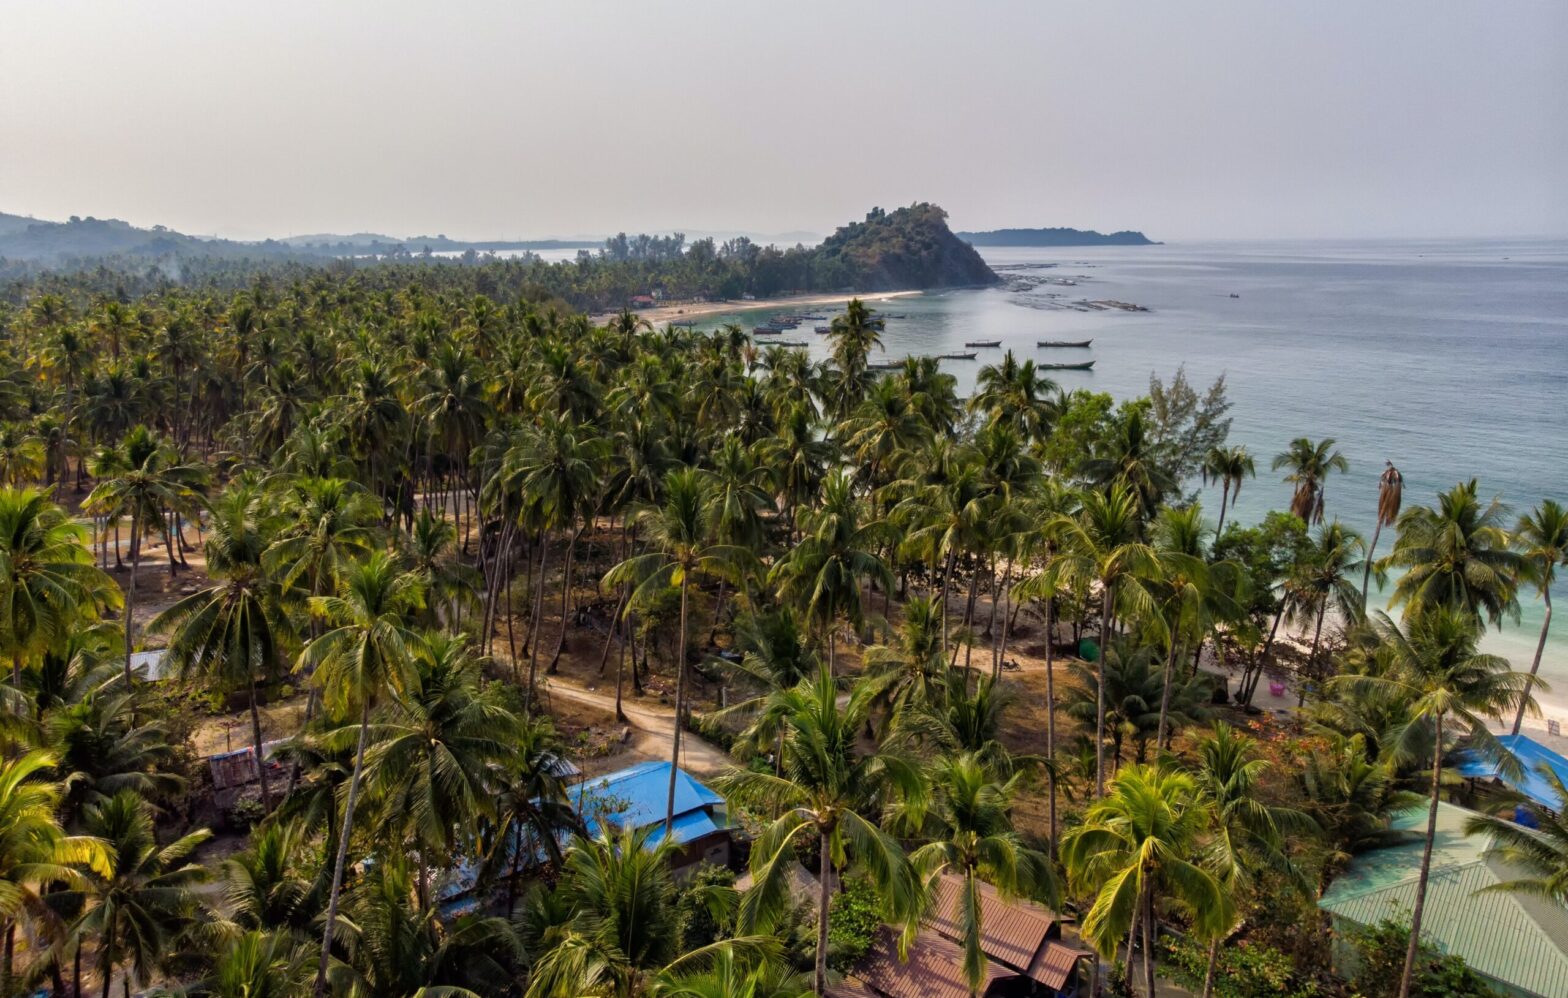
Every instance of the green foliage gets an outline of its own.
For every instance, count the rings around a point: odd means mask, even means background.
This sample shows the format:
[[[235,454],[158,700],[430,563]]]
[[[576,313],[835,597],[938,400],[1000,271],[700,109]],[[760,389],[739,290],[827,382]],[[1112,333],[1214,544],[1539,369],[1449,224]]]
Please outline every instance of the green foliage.
[[[862,878],[845,880],[840,891],[832,897],[829,907],[829,964],[840,972],[848,969],[867,953],[884,919],[882,903],[869,881]]]
[[[1301,979],[1290,956],[1271,947],[1242,940],[1224,943],[1218,950],[1213,987],[1215,998],[1313,998],[1324,993],[1315,981]],[[1196,992],[1202,988],[1208,965],[1208,947],[1189,939],[1169,936],[1162,938],[1165,973],[1178,983]]]
[[[1361,927],[1350,934],[1348,940],[1357,950],[1358,964],[1353,984],[1367,998],[1394,998],[1398,993],[1410,936],[1409,925],[1390,919],[1373,926]],[[1457,955],[1445,954],[1423,941],[1418,956],[1417,969],[1410,992],[1416,998],[1447,998],[1462,995],[1472,998],[1498,998],[1498,994]]]
[[[734,872],[725,867],[704,863],[678,892],[674,907],[678,946],[680,952],[689,952],[733,934],[733,919],[729,917],[716,917],[713,902],[714,888],[732,888],[736,878]]]

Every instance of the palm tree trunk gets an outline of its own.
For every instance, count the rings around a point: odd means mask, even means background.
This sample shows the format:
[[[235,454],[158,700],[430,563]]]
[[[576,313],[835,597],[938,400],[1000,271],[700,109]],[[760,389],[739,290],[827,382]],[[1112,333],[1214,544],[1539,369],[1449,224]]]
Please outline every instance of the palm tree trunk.
[[[103,943],[103,950],[100,960],[102,978],[102,989],[101,994],[102,998],[108,998],[112,984],[115,953],[114,937],[112,932],[105,932],[106,938]]]
[[[1112,600],[1110,584],[1104,584],[1102,588],[1102,639],[1096,663],[1097,676],[1095,749],[1096,753],[1096,799],[1102,799],[1104,795],[1105,769],[1104,749],[1106,708],[1105,697],[1105,660],[1108,653],[1109,638],[1108,634]]]
[[[689,573],[683,573],[680,589],[680,632],[676,665],[677,671],[677,681],[672,741],[671,764],[668,787],[664,834],[667,839],[672,833],[675,795],[682,733],[686,670],[686,639]]]
[[[539,579],[534,598],[533,618],[530,624],[528,637],[524,644],[528,646],[530,660],[527,684],[525,689],[524,714],[530,713],[536,677],[536,669],[540,642],[539,635],[542,625],[542,609],[548,551],[548,533],[541,530],[541,545]]]
[[[602,677],[607,667],[609,653],[614,642],[628,598],[627,586],[623,584],[607,630],[598,670],[598,675]]]
[[[1144,941],[1144,970],[1147,993],[1151,998],[1155,997],[1155,943],[1157,935],[1157,927],[1154,906],[1153,891],[1152,887],[1146,891],[1145,904],[1145,916],[1143,925]]]
[[[582,530],[574,531],[569,542],[565,558],[561,591],[560,616],[560,628],[554,653],[546,671],[547,676],[557,674],[559,661],[565,644],[568,625],[568,607],[576,543],[587,527],[586,523]]]
[[[1314,636],[1307,663],[1307,673],[1315,676],[1317,656],[1319,648],[1322,628],[1326,613],[1327,597],[1326,594],[1320,605],[1316,622]],[[1304,682],[1298,682],[1298,708],[1304,705],[1306,687]]]
[[[618,664],[616,678],[615,719],[622,724],[629,723],[623,709],[623,699],[624,677],[628,646],[630,642],[630,621],[629,616],[624,616],[618,622],[622,635],[618,657]]]
[[[1168,716],[1178,644],[1176,638],[1176,630],[1173,626],[1169,638],[1169,647],[1164,669],[1163,686],[1157,733],[1156,751],[1165,749],[1168,725]]]
[[[1441,762],[1442,754],[1442,712],[1435,716],[1435,733],[1432,764],[1428,824],[1416,895],[1412,911],[1410,937],[1400,983],[1399,998],[1409,998],[1416,963],[1419,952],[1421,924],[1429,878],[1440,795]]]
[[[1530,701],[1530,692],[1538,672],[1545,646],[1552,617],[1552,606],[1550,596],[1550,584],[1541,587],[1545,606],[1543,623],[1524,693],[1521,698],[1512,729],[1514,736],[1519,734],[1526,709]]]
[[[1218,937],[1209,943],[1207,964],[1202,993],[1202,998],[1211,998],[1213,991],[1213,987],[1219,944]]]
[[[1012,570],[1012,560],[1008,558],[1000,585],[993,593],[993,606],[987,630],[988,636],[994,633],[998,612],[1005,598]],[[1005,610],[1002,615],[1003,626],[1002,633],[993,644],[993,679],[1000,679],[1002,665],[1001,646],[1005,639],[1007,618]]]
[[[941,649],[944,657],[946,657],[948,641],[947,596],[954,560],[954,552],[949,550],[944,565],[939,599],[941,620]]]
[[[140,552],[139,537],[140,518],[138,513],[133,513],[131,529],[131,573],[127,588],[124,625],[124,642],[125,648],[124,675],[127,691],[132,688],[133,621],[135,605]]]
[[[1054,764],[1055,727],[1054,722],[1055,709],[1054,690],[1054,595],[1046,599],[1045,627],[1046,665],[1046,755],[1047,765],[1046,774],[1049,785],[1048,808],[1048,839],[1050,846],[1050,855],[1056,855],[1057,833],[1057,785]]]
[[[814,989],[818,996],[826,995],[829,915],[832,865],[831,834],[827,828],[819,829],[819,882],[817,924],[817,946],[815,958]]]
[[[1361,588],[1363,617],[1365,615],[1368,599],[1370,575],[1373,565],[1373,558],[1383,524],[1381,514],[1374,529],[1374,533],[1365,558],[1362,586]]]
[[[1222,498],[1216,530],[1216,540],[1220,537],[1223,531],[1224,522],[1228,503],[1230,488],[1229,479],[1225,479],[1222,484]]]
[[[361,710],[360,728],[355,758],[335,859],[317,974],[313,989],[315,998],[321,998],[325,994],[327,970],[330,957],[344,870],[352,828],[353,817],[359,791],[367,740],[370,703],[367,695]]]
[[[253,675],[249,685],[250,705],[253,739],[253,748],[257,769],[264,815],[270,814],[272,810],[272,801],[264,757],[262,731],[259,717],[258,692]]]

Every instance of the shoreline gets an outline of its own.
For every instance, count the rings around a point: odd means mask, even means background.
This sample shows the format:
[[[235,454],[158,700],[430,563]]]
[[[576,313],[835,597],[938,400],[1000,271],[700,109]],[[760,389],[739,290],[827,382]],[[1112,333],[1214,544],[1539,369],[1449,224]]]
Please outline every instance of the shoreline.
[[[708,316],[800,306],[841,305],[858,298],[864,300],[905,298],[925,294],[920,290],[903,290],[899,291],[845,293],[839,294],[807,294],[752,300],[734,300],[718,302],[697,302],[659,306],[633,311],[638,317],[657,324],[677,320],[699,319]],[[596,322],[612,317],[614,312],[590,317]]]

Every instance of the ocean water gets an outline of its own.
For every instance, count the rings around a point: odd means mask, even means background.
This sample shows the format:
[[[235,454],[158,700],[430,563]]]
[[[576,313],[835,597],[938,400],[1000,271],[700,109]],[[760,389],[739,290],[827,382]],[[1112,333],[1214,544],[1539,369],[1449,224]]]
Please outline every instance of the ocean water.
[[[1382,464],[1391,459],[1405,475],[1405,504],[1432,503],[1438,491],[1475,476],[1484,497],[1501,496],[1515,516],[1548,496],[1568,503],[1568,240],[1193,244],[1142,247],[984,250],[987,261],[1013,283],[1007,288],[947,292],[873,303],[879,310],[905,316],[889,320],[883,337],[887,358],[962,350],[964,341],[997,339],[1020,355],[1051,362],[1097,361],[1093,372],[1054,372],[1063,388],[1091,388],[1123,398],[1145,393],[1152,373],[1167,379],[1181,366],[1199,390],[1223,374],[1233,403],[1231,441],[1247,445],[1257,459],[1258,477],[1243,484],[1233,516],[1247,523],[1288,505],[1289,489],[1268,465],[1293,437],[1334,438],[1351,467],[1326,485],[1327,512],[1370,537]],[[1523,593],[1521,623],[1490,631],[1485,646],[1528,669],[1543,615],[1539,595]],[[1547,715],[1568,723],[1568,619],[1558,619],[1540,673],[1554,689],[1538,696]],[[1001,358],[1001,350],[981,350],[976,361],[943,362],[967,394],[981,365]],[[1039,339],[1092,339],[1091,350],[1037,349]],[[1080,310],[1084,300],[1132,302],[1150,311]],[[826,346],[807,324],[783,337],[810,341],[813,356],[825,356]],[[1558,605],[1568,605],[1568,579],[1559,579]],[[768,313],[749,313],[736,321],[756,325]],[[1393,531],[1384,530],[1379,553],[1390,551]],[[1217,515],[1219,496],[1216,488],[1204,503]]]

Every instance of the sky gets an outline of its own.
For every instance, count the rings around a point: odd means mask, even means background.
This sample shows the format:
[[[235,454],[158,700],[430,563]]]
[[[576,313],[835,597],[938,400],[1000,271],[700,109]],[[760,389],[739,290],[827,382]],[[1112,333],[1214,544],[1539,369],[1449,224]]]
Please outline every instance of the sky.
[[[1142,230],[1161,240],[1568,235],[1568,2],[1322,2],[956,2],[621,0],[373,0],[156,0],[0,0],[0,210],[51,219],[85,214],[240,238],[360,231],[467,238],[531,238],[639,231],[822,233],[875,207],[930,200],[947,208],[954,229],[1057,225]]]

